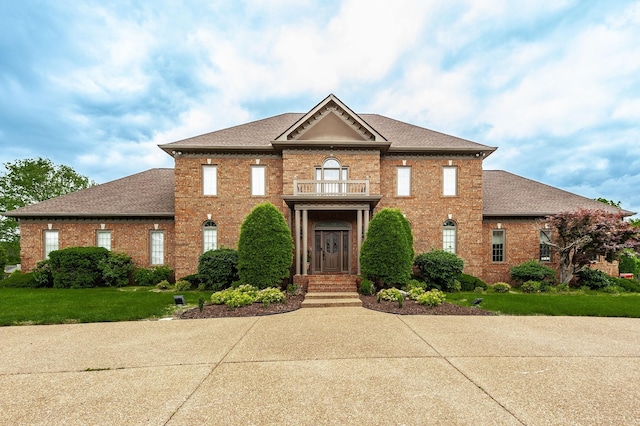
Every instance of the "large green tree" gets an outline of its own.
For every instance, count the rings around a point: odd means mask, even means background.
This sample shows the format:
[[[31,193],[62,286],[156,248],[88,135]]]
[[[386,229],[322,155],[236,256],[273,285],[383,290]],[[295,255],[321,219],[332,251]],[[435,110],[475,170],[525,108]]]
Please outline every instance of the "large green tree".
[[[36,158],[4,163],[5,172],[0,176],[0,212],[12,210],[62,195],[95,185],[94,182],[74,171],[71,167],[64,165],[56,165],[48,159]],[[19,234],[17,220],[0,215],[0,242],[6,249],[9,263],[17,263],[19,259]]]
[[[282,280],[289,276],[293,258],[293,241],[291,232],[282,213],[272,203],[266,202],[256,206],[246,217],[241,226],[238,247],[238,273],[240,280],[244,283],[263,288],[274,286],[279,286]]]
[[[398,209],[384,208],[372,218],[364,241],[361,248],[360,261],[362,276],[381,285],[393,286],[405,284],[410,277],[414,253],[412,244],[413,238],[410,227],[404,216]]]

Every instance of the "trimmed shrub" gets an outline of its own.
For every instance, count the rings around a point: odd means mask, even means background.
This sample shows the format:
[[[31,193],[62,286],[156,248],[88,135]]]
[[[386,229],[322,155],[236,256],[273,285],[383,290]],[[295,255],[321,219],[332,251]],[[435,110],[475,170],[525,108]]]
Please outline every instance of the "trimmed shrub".
[[[406,219],[398,209],[385,208],[375,214],[370,223],[366,236],[361,246],[360,261],[362,276],[372,281],[376,284],[391,286],[396,284],[403,285],[409,280],[413,255],[412,238],[410,231],[405,223]]]
[[[33,272],[26,273],[16,270],[8,277],[0,281],[0,287],[11,288],[39,288],[39,283],[35,280]]]
[[[260,288],[279,287],[283,279],[288,277],[293,260],[293,240],[285,219],[282,213],[272,204],[267,202],[260,204],[253,209],[245,219],[241,226],[238,244],[238,274],[241,281],[252,284]]]
[[[158,283],[157,283],[155,287],[159,290],[167,290],[171,288],[172,286],[170,282],[166,280],[163,280]]]
[[[499,293],[506,293],[510,291],[511,290],[511,286],[507,283],[503,282],[497,282],[491,286],[494,292]]]
[[[414,279],[410,279],[403,287],[404,290],[408,292],[414,288],[419,288],[425,291],[427,290],[427,285],[425,282]]]
[[[638,280],[634,280],[619,278],[610,277],[609,279],[617,286],[621,287],[627,292],[635,292],[640,293],[640,283]]]
[[[446,298],[444,293],[436,289],[433,289],[429,291],[422,294],[417,298],[417,302],[421,305],[425,305],[433,307],[438,306],[444,302]]]
[[[487,288],[487,284],[479,278],[474,276],[462,273],[457,278],[461,285],[461,291],[474,291],[478,287],[485,289]]]
[[[210,250],[202,254],[199,259],[198,270],[198,276],[205,289],[217,291],[230,287],[231,283],[238,280],[238,251],[227,248],[222,248],[215,250]]]
[[[225,304],[231,309],[242,306],[249,305],[255,302],[258,298],[259,293],[258,288],[250,285],[241,285],[234,289],[230,288],[213,293],[210,299],[212,304]],[[263,297],[269,300],[279,298],[270,288]]]
[[[367,279],[363,279],[358,289],[359,293],[365,295],[369,296],[374,294],[375,292],[375,286],[372,281],[371,281]]]
[[[33,271],[33,277],[37,284],[37,287],[42,288],[48,288],[53,287],[53,275],[51,270],[51,266],[49,260],[45,260],[38,262],[36,267]]]
[[[116,253],[110,252],[107,258],[102,260],[98,266],[102,273],[102,279],[106,286],[124,287],[130,284],[131,278],[134,268],[134,263],[131,257],[123,253]]]
[[[101,247],[71,247],[61,250],[52,251],[49,255],[51,270],[53,277],[53,287],[58,288],[88,288],[103,285],[102,272],[99,266],[101,262],[109,256],[109,251]]]
[[[191,288],[197,288],[201,284],[200,277],[198,274],[191,274],[193,275],[188,275],[183,277],[178,280],[182,281],[186,281],[190,283],[191,284]]]
[[[169,283],[173,282],[173,271],[170,267],[166,266],[157,266],[159,267],[147,268],[136,268],[133,274],[133,279],[136,285],[143,286],[154,286],[160,282],[165,280],[169,282]]]
[[[551,281],[555,279],[556,271],[552,268],[547,266],[536,260],[529,260],[510,268],[510,273],[513,280],[519,283],[522,283],[526,281]]]
[[[425,289],[421,287],[411,287],[407,292],[407,298],[411,299],[412,300],[417,301],[419,297],[425,293]]]
[[[419,272],[419,277],[423,279],[429,287],[445,291],[455,291],[456,287],[455,282],[462,272],[464,265],[463,260],[454,254],[443,250],[432,250],[432,251],[418,255],[414,261],[414,266]]]
[[[612,282],[609,276],[605,273],[599,270],[593,269],[583,269],[577,273],[578,280],[579,286],[586,286],[593,290],[597,290],[611,285]]]
[[[523,283],[520,288],[523,293],[537,293],[541,292],[541,283],[538,281],[534,281],[530,280]]]
[[[189,281],[179,280],[175,282],[175,289],[178,291],[186,291],[190,290],[192,286],[190,282]]]

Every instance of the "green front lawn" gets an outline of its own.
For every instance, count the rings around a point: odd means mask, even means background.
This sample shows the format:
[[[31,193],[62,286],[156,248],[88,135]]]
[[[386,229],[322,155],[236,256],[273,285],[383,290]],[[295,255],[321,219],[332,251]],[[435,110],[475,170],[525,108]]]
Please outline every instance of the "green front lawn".
[[[175,305],[173,295],[178,294],[184,295],[186,303],[197,306],[199,297],[208,300],[212,292],[187,291],[183,292],[159,292],[147,287],[135,287],[113,288],[66,289],[0,288],[0,325],[37,324],[54,324],[58,323],[124,321],[158,318],[170,315]]]
[[[453,303],[464,306],[469,306],[472,301],[478,298],[483,298],[480,308],[507,315],[592,316],[607,317],[640,317],[640,293],[622,293],[618,295],[613,295],[589,291],[585,293],[552,293],[528,294],[512,292],[508,293],[494,293],[488,292],[481,294],[472,292],[446,293],[447,301]]]

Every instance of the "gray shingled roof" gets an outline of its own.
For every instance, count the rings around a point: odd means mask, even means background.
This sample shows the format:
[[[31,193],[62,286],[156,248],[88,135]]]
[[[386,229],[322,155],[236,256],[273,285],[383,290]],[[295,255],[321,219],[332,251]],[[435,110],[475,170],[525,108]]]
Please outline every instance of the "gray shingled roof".
[[[301,113],[287,113],[283,114],[237,126],[220,130],[160,146],[167,152],[174,150],[204,148],[228,147],[251,149],[268,149],[272,148],[271,142],[305,115]],[[494,151],[495,148],[441,133],[376,114],[362,114],[358,115],[391,143],[390,150],[402,148],[453,150],[462,149],[485,151]]]
[[[174,217],[174,169],[161,169],[157,168],[55,198],[11,211],[2,214],[13,217],[149,217]]]
[[[541,217],[566,211],[573,211],[581,208],[590,209],[600,209],[616,213],[622,212],[626,215],[632,215],[633,213],[581,196],[535,181],[505,171],[495,170],[484,170],[483,175],[483,216],[528,216]]]

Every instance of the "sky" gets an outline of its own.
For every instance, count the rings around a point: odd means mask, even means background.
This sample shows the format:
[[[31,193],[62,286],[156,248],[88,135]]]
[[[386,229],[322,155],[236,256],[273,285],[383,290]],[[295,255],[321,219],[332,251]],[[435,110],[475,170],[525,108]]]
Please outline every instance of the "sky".
[[[286,112],[306,112],[332,92],[357,113],[376,113],[497,148],[484,162],[485,170],[501,169],[591,198],[601,197],[622,203],[623,208],[640,213],[640,1],[488,0],[451,1],[405,0],[294,0],[206,1],[0,0],[0,163],[39,157],[70,166],[99,184],[155,167],[173,167],[172,158],[159,149],[159,145]]]

